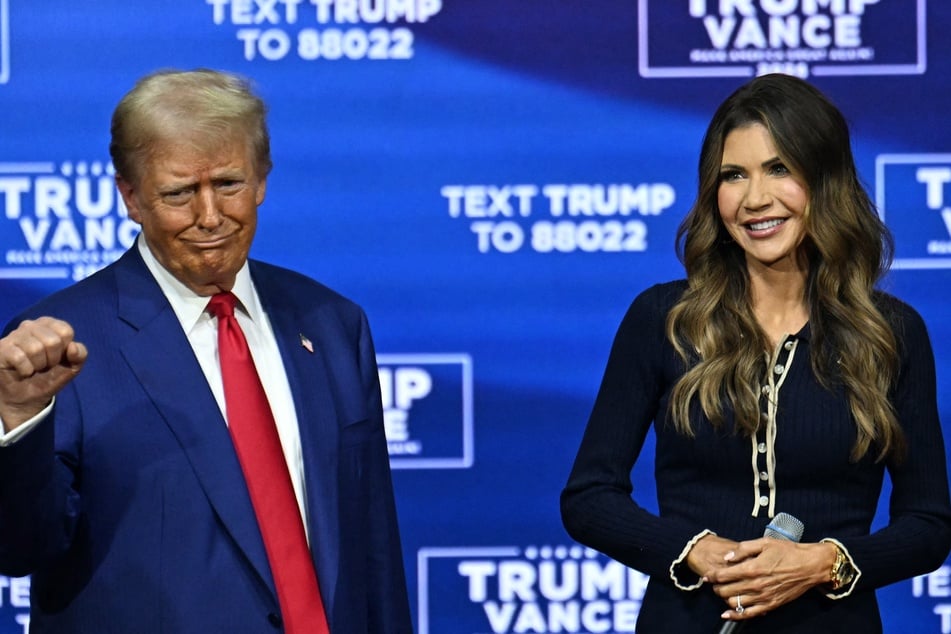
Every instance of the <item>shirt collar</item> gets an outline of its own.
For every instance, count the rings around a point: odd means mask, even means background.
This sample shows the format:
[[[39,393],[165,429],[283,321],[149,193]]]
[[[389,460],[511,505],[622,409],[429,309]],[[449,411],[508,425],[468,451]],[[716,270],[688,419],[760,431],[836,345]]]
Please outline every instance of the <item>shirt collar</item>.
[[[186,333],[190,332],[203,316],[207,317],[206,309],[209,297],[198,295],[180,281],[160,263],[151,251],[143,235],[137,237],[137,246],[146,266],[159,285]],[[255,322],[259,321],[263,313],[258,296],[251,279],[248,263],[246,261],[236,275],[235,283],[231,291],[237,297],[240,307]]]

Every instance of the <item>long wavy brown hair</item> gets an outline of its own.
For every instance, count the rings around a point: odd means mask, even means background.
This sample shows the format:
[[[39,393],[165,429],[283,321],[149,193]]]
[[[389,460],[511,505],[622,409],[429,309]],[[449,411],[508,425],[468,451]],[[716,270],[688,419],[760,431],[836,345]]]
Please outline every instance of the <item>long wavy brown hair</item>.
[[[667,317],[667,335],[688,368],[672,390],[669,414],[678,431],[693,435],[690,413],[695,402],[715,427],[724,426],[726,410],[733,412],[736,431],[754,436],[760,424],[759,387],[765,375],[770,342],[753,315],[749,275],[743,250],[731,239],[719,216],[717,199],[724,142],[731,130],[759,122],[770,134],[782,162],[806,184],[810,197],[804,217],[806,235],[801,247],[808,266],[805,299],[809,313],[812,370],[825,389],[844,389],[858,431],[851,458],[859,461],[874,445],[876,460],[903,455],[904,438],[889,398],[897,378],[900,361],[895,333],[875,302],[875,287],[891,263],[893,241],[859,179],[852,154],[847,122],[839,110],[809,82],[785,75],[768,75],[756,78],[734,92],[717,110],[705,134],[700,155],[698,198],[677,231],[677,253],[686,270],[689,287]]]

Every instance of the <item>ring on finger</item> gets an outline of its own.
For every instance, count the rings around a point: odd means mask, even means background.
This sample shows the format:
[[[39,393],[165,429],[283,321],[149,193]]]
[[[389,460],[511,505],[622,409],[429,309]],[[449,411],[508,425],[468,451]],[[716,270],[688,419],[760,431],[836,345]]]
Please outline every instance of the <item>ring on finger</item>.
[[[740,595],[736,595],[736,606],[734,610],[737,614],[742,614],[745,610],[745,609],[742,604],[740,599]]]

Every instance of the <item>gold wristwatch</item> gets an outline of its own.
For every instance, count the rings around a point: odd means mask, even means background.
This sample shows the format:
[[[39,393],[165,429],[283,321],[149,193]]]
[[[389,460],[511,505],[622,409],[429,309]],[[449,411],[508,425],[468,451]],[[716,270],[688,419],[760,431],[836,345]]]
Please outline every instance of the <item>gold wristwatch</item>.
[[[833,544],[836,550],[836,556],[830,572],[830,578],[831,588],[834,592],[846,586],[852,582],[855,576],[855,570],[849,559],[838,545]]]

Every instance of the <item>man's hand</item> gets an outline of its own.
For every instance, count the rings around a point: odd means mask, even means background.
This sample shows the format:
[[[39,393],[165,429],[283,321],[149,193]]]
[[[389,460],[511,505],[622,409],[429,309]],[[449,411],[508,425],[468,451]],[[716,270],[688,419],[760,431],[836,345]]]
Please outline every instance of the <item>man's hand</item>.
[[[63,387],[79,373],[87,357],[87,349],[83,344],[75,341],[73,328],[66,322],[50,317],[41,317],[36,320],[24,320],[15,330],[0,340],[0,416],[6,432],[11,431],[40,412]]]

